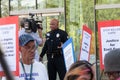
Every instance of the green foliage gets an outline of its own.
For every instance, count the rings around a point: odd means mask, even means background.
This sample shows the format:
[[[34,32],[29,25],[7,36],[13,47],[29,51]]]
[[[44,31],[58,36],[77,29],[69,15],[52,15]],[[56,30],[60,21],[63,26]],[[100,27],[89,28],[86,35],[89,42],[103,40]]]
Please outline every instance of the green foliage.
[[[120,19],[119,15],[120,17],[120,9],[105,9],[103,10],[97,10],[97,17],[96,15],[97,19],[97,23],[98,21],[109,20],[116,20]],[[120,0],[97,0],[97,4],[100,4],[98,5],[103,4],[116,4],[120,3]]]
[[[1,11],[2,17],[8,16],[9,14],[8,1],[9,0],[1,0],[1,9],[2,7]]]
[[[46,6],[47,4],[47,8],[55,8],[59,5],[51,4],[47,3]]]
[[[82,0],[82,9],[83,19],[83,23],[87,24],[89,28],[90,27],[93,31],[94,29],[94,0]],[[88,2],[89,2],[89,3],[88,4]]]
[[[96,3],[99,4],[116,4],[120,3],[120,1],[118,0],[96,0]]]
[[[97,13],[97,21],[110,20],[120,20],[120,16],[119,18],[120,14],[120,9],[109,9],[105,10],[98,10]]]
[[[94,3],[93,5],[94,1],[93,3],[94,0],[66,0],[66,3],[67,7],[66,5],[67,19],[67,32],[69,33],[70,37],[72,37],[74,42],[75,50],[76,53],[79,53],[80,49],[80,39],[81,31],[83,24],[87,24],[89,28],[90,27],[93,31],[94,27]]]

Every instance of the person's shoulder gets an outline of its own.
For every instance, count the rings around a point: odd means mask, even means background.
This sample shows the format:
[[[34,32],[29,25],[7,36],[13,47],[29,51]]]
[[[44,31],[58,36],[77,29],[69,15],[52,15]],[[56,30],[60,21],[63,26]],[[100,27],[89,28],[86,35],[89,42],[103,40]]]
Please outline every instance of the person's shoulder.
[[[35,35],[39,35],[36,33],[32,33],[34,32],[29,33],[25,32],[25,29],[23,27],[20,31],[19,29],[19,36],[24,35],[22,34],[26,34],[32,36],[33,38],[37,36]]]
[[[61,29],[59,29],[59,33],[63,35],[67,35],[67,32]]]
[[[51,34],[52,31],[48,31],[46,34],[47,36],[47,34]]]
[[[64,33],[65,32],[67,31],[60,29],[59,30],[59,31]]]
[[[38,69],[39,67],[39,70],[43,71],[41,72],[46,72],[46,68],[44,64],[40,62],[36,61],[35,60],[33,65],[35,69]]]
[[[51,35],[51,31],[50,31],[46,33],[46,37],[49,37]]]
[[[34,61],[34,65],[41,67],[45,67],[46,66],[42,63],[35,60]]]
[[[24,34],[26,34],[25,29],[23,27],[20,31],[19,29],[19,36],[20,36]]]
[[[25,32],[25,30],[26,29],[22,28],[18,31],[21,32]]]

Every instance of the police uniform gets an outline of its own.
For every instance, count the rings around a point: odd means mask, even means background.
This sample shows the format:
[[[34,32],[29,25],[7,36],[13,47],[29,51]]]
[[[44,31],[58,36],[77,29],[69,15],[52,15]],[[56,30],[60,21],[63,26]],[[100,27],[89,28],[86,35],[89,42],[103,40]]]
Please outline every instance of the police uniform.
[[[43,57],[46,53],[47,55],[48,62],[47,65],[49,77],[49,80],[56,80],[56,73],[58,72],[60,79],[61,80],[63,80],[65,75],[66,71],[64,60],[62,52],[62,49],[57,47],[61,46],[61,43],[67,42],[66,41],[68,38],[68,34],[64,31],[60,29],[56,29],[56,30],[51,31],[46,34],[46,41],[43,48],[41,53],[40,56],[41,57]]]

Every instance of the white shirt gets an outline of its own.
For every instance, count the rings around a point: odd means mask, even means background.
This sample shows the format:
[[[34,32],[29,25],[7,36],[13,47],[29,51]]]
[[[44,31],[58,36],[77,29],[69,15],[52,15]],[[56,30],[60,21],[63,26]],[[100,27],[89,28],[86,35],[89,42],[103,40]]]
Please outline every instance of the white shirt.
[[[34,61],[33,65],[32,76],[32,80],[48,80],[47,70],[46,69],[44,65],[40,62]],[[15,80],[25,80],[25,77],[22,65],[20,64],[22,63],[19,64],[20,68],[20,75],[15,77]],[[25,69],[27,76],[28,74],[27,78],[30,78],[29,74],[30,76],[30,73],[31,65],[28,65],[24,64]],[[3,76],[2,80],[6,80],[5,76],[4,78]]]
[[[38,47],[41,43],[42,45],[42,40],[39,36],[38,33],[34,33],[34,32],[29,33],[25,32],[25,29],[23,27],[19,32],[19,36],[24,35],[22,34],[27,34],[32,36],[34,39],[36,43],[36,47]],[[35,58],[38,62],[39,61],[39,57],[38,50],[36,49],[35,54]]]

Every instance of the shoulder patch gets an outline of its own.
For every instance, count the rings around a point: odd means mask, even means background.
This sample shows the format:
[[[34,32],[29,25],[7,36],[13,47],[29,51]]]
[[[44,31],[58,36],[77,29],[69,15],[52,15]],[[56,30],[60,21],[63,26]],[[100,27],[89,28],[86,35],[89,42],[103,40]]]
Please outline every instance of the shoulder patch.
[[[46,36],[50,36],[50,33],[47,33]]]

